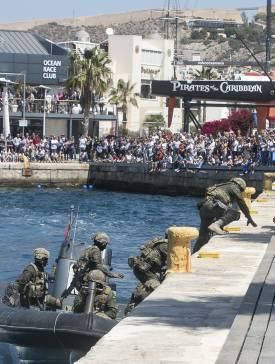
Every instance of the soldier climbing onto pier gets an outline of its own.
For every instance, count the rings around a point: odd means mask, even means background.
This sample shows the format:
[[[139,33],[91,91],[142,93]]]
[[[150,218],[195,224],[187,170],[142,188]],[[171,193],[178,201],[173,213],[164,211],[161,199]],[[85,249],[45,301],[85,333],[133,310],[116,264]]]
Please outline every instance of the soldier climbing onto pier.
[[[128,263],[136,277],[140,282],[137,286],[135,290],[132,294],[128,304],[125,310],[125,314],[127,314],[136,306],[141,302],[151,293],[157,288],[164,279],[166,268],[167,261],[168,239],[168,228],[164,237],[157,237],[153,239],[146,244],[141,246],[141,252],[140,256],[132,257],[134,256],[128,257]]]
[[[210,240],[212,233],[215,233],[221,235],[226,233],[222,228],[232,222],[240,219],[240,212],[233,208],[231,203],[236,202],[247,219],[247,225],[251,224],[253,227],[257,227],[257,225],[252,218],[248,208],[242,196],[242,192],[246,189],[246,182],[241,178],[236,177],[227,182],[215,185],[207,189],[206,196],[203,201],[200,202],[198,206],[200,213],[201,221],[199,233],[199,236],[194,246],[193,253],[197,252],[203,246]]]

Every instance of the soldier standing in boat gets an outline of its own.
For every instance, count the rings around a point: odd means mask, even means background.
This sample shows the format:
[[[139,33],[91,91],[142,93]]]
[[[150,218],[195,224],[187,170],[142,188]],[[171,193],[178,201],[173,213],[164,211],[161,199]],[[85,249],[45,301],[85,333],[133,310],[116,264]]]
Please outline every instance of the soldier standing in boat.
[[[103,264],[102,259],[102,253],[110,242],[109,236],[104,232],[98,232],[92,236],[93,241],[93,245],[86,248],[83,253],[74,265],[74,276],[72,281],[69,287],[63,291],[61,297],[66,298],[71,292],[75,287],[79,292],[79,293],[75,301],[73,309],[76,312],[83,312],[87,296],[87,287],[92,275],[95,270],[99,276],[98,271],[102,273],[105,278],[100,280],[101,282],[105,281],[103,292],[105,293],[101,297],[105,296],[107,300],[111,300],[109,293],[110,287],[107,286],[106,281],[106,276],[110,278],[123,278],[124,276],[122,273],[112,272]],[[106,295],[107,290],[108,294]]]
[[[104,232],[98,232],[90,238],[93,240],[93,245],[86,248],[83,254],[77,261],[74,266],[74,272],[81,271],[87,273],[95,269],[99,269],[107,276],[111,278],[122,278],[125,276],[121,273],[118,273],[109,271],[103,263],[102,260],[102,253],[110,242],[109,236]]]
[[[29,264],[23,271],[21,275],[17,278],[15,284],[12,285],[14,289],[13,294],[17,291],[19,294],[20,305],[26,308],[37,307],[41,310],[45,310],[49,308],[61,308],[62,305],[60,300],[48,294],[48,275],[44,269],[47,265],[50,254],[49,251],[43,248],[38,248],[33,250],[34,262]],[[15,305],[15,297],[9,296],[11,297],[7,297],[9,302],[11,306]],[[6,289],[9,290],[9,287]]]

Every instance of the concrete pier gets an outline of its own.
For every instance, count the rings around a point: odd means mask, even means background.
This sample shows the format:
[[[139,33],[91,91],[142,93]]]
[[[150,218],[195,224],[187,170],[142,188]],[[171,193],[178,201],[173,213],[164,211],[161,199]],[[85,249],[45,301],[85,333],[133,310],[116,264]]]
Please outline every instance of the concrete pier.
[[[51,187],[60,186],[60,187],[67,186],[77,186],[87,184],[89,173],[89,165],[86,163],[73,162],[57,163],[39,163],[33,162],[17,163],[0,163],[0,187],[31,187],[40,184]]]
[[[139,364],[214,364],[217,360],[229,334],[233,322],[237,315],[250,284],[263,258],[275,228],[272,221],[275,210],[275,193],[264,193],[253,204],[254,218],[259,227],[246,226],[246,220],[243,215],[241,219],[230,227],[239,227],[241,231],[221,236],[216,236],[200,251],[220,253],[218,258],[198,258],[198,254],[192,257],[192,273],[170,273],[164,282],[143,302],[133,311],[131,315],[123,320],[94,346],[87,355],[76,363],[81,364],[124,364],[128,363]]]

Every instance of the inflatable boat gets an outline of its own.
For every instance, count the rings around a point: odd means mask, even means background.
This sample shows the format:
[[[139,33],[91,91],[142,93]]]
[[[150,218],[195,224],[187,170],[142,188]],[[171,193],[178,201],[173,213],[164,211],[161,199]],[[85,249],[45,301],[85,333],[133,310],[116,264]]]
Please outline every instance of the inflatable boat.
[[[44,351],[50,348],[54,350],[62,349],[66,353],[75,351],[85,353],[102,337],[116,325],[117,321],[99,316],[94,313],[92,308],[84,313],[72,313],[71,308],[77,291],[74,290],[63,302],[63,306],[62,310],[50,311],[40,311],[34,308],[27,309],[20,307],[10,307],[2,303],[2,298],[0,305],[0,342],[8,343],[25,349],[31,348],[40,349]],[[70,220],[67,227],[64,241],[61,246],[57,260],[54,274],[49,277],[49,293],[57,297],[61,297],[62,292],[69,287],[74,275],[73,269],[73,265],[82,253],[86,247],[84,244],[78,244],[74,243],[74,237],[73,229],[76,222],[76,216],[71,206]],[[103,262],[110,270],[111,268],[112,251],[108,247],[102,254]],[[111,286],[115,291],[115,285]]]

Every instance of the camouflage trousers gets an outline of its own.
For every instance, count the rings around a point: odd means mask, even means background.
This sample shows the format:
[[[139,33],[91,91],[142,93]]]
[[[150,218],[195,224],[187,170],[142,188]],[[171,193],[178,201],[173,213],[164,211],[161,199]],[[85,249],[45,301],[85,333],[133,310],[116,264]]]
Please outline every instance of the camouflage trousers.
[[[131,296],[130,300],[125,309],[125,314],[127,314],[132,311],[132,309],[138,305],[140,303],[148,296],[160,285],[160,281],[156,279],[153,280],[151,279],[149,280],[143,284],[144,283],[139,283]]]

